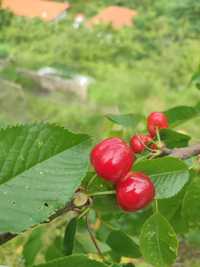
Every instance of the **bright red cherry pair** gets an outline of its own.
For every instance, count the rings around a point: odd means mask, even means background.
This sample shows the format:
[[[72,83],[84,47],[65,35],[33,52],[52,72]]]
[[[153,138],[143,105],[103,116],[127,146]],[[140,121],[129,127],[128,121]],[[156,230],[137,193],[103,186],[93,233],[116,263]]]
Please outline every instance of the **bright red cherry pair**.
[[[98,175],[105,179],[116,183],[116,189],[117,201],[120,207],[126,211],[136,211],[145,207],[153,200],[155,192],[154,190],[154,186],[149,177],[141,173],[136,173],[130,172],[133,163],[135,159],[134,153],[128,145],[124,141],[119,138],[109,138],[104,140],[100,143],[95,146],[91,153],[91,161]]]

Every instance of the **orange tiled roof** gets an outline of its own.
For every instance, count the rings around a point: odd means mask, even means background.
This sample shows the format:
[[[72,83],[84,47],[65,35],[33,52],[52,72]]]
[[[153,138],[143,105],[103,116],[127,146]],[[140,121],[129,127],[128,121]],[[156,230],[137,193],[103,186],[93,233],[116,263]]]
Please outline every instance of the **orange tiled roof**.
[[[97,15],[90,20],[87,24],[89,26],[100,23],[111,23],[114,28],[119,29],[125,26],[131,26],[133,17],[137,15],[137,12],[133,10],[130,9],[117,6],[111,6],[107,8],[106,8],[103,10]]]
[[[32,18],[35,17],[39,17],[44,20],[46,21],[50,21],[55,19],[60,15],[66,10],[70,7],[68,3],[60,3],[52,1],[36,0],[3,0],[2,6],[4,9],[8,9],[13,13],[18,16],[23,16]]]

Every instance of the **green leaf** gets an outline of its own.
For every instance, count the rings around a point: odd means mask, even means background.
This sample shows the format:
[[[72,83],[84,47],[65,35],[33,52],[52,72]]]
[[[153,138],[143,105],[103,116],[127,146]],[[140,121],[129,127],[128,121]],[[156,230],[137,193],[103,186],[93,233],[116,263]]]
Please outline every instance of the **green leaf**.
[[[60,258],[65,256],[63,250],[63,239],[60,239],[62,238],[57,236],[51,243],[48,247],[45,254],[45,260],[47,261],[51,261],[55,259]]]
[[[81,252],[88,253],[96,253],[97,251],[88,233],[88,232],[84,231],[86,232],[78,232],[76,235],[76,251],[79,253]],[[106,253],[110,251],[110,247],[105,243],[100,241],[96,238],[96,241],[102,253]],[[77,247],[78,247],[78,251],[77,251]]]
[[[142,226],[147,219],[152,215],[152,209],[150,205],[149,207],[150,208],[144,209],[138,212],[128,213],[122,213],[122,215],[120,215],[120,217],[121,218],[116,218],[115,221],[116,222],[118,223],[118,228],[127,234],[131,236],[137,236],[140,234]],[[119,216],[118,216],[115,217],[119,217]]]
[[[44,232],[44,231],[43,227],[38,227],[33,230],[27,241],[24,245],[23,250],[23,257],[25,261],[25,266],[32,266],[36,257],[38,253],[42,247],[42,236]]]
[[[140,114],[129,114],[117,115],[109,114],[105,116],[107,117],[106,118],[113,122],[114,123],[121,125],[125,127],[130,127],[135,128],[138,124],[139,123],[144,119],[144,118],[145,117]]]
[[[165,143],[167,147],[173,149],[171,148],[183,147],[188,146],[189,140],[190,142],[191,137],[182,133],[180,133],[176,131],[169,129],[161,129],[160,133],[161,139]]]
[[[138,245],[127,235],[123,232],[122,231],[114,230],[109,235],[106,242],[118,256],[125,257],[137,258],[141,256]]]
[[[132,263],[128,263],[124,264],[114,264],[110,267],[134,267],[136,266]],[[142,267],[142,266],[141,265],[141,267]]]
[[[200,217],[199,213],[200,209],[200,178],[198,177],[195,178],[193,182],[189,185],[188,190],[187,190],[183,200],[183,204],[182,211],[183,216],[188,223],[192,226],[200,226]]]
[[[196,229],[192,229],[194,230],[190,230],[190,231],[186,236],[187,241],[189,241],[189,243],[199,248],[200,246],[200,231]]]
[[[179,106],[172,108],[164,112],[167,117],[169,121],[170,126],[172,127],[177,126],[197,116],[199,113],[194,107],[186,106]]]
[[[132,263],[128,263],[126,264],[122,264],[121,267],[134,267],[136,266]]]
[[[199,65],[199,70],[195,73],[194,74],[191,79],[191,83],[193,83],[199,91],[200,89],[200,67]]]
[[[175,260],[177,255],[178,243],[177,238],[176,240],[176,235],[173,229],[166,219],[160,214],[156,213],[147,220],[143,226],[140,237],[140,243],[141,251],[143,255],[145,260],[151,264],[156,267],[170,267]]]
[[[92,260],[87,257],[83,255],[74,255],[66,257],[65,257],[54,260],[46,263],[35,266],[36,267],[80,267],[78,266],[85,267],[104,267],[108,266],[104,264],[103,263]]]
[[[189,179],[189,173],[187,165],[182,161],[178,159],[170,157],[166,157],[164,158],[160,158],[152,160],[146,160],[135,164],[134,169],[136,171],[141,171],[149,175],[154,183],[156,190],[156,198],[158,199],[169,198],[175,195],[182,189]]]
[[[74,218],[67,224],[64,237],[63,245],[64,249],[64,255],[68,256],[72,254],[74,245],[74,240],[76,232],[77,220],[77,218]]]
[[[170,222],[172,226],[176,233],[182,235],[188,232],[188,226],[187,222],[182,215],[182,206],[178,209],[177,209],[176,213],[174,215],[170,220]]]
[[[170,221],[171,218],[176,215],[177,210],[180,210],[181,208],[182,203],[185,192],[185,187],[184,190],[182,190],[174,196],[170,198],[164,199],[162,199],[158,200],[158,203],[159,211],[166,219]]]
[[[75,134],[61,127],[47,124],[34,124],[0,129],[0,148],[1,152],[0,157],[0,211],[1,215],[0,222],[0,231],[18,233],[32,226],[45,221],[59,209],[64,207],[68,201],[72,198],[74,192],[80,184],[87,172],[89,161],[90,140],[87,135]]]

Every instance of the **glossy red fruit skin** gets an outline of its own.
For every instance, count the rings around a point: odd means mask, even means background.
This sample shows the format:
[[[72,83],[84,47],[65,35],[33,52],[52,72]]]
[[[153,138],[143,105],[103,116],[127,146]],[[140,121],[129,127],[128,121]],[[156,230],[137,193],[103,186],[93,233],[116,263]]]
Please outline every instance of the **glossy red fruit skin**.
[[[133,212],[144,208],[154,199],[155,194],[155,190],[154,185],[151,180],[148,176],[140,172],[129,172],[124,178],[117,183],[116,191],[117,201],[119,206],[124,210],[129,212]]]
[[[148,135],[136,135],[132,136],[132,137],[130,141],[130,145],[134,153],[142,153],[145,149],[145,147],[148,143],[152,141],[152,138]]]
[[[147,127],[150,134],[153,139],[156,135],[156,128],[160,129],[163,128],[167,128],[169,127],[168,122],[168,120],[164,113],[160,112],[153,112],[148,116],[147,121]]]
[[[109,138],[104,140],[98,144],[94,147],[91,153],[91,162],[94,168],[98,175],[106,180],[116,183],[120,178],[125,176],[130,170],[135,159],[134,153],[133,152],[129,146],[129,145],[125,143],[122,139],[114,137],[115,138]]]

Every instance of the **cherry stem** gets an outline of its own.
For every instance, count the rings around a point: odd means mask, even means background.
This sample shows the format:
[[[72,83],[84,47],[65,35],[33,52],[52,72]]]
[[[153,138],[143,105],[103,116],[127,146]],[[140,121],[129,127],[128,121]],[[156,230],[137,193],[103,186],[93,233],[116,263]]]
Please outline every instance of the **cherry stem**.
[[[156,135],[159,142],[160,143],[161,143],[160,132],[159,134],[159,129],[160,128],[156,127]]]
[[[155,213],[158,213],[159,211],[158,204],[158,200],[156,198],[155,203]]]
[[[142,137],[141,139],[139,135],[138,138],[141,144],[144,145],[144,146],[149,152],[153,152],[156,151],[152,149],[145,144],[145,142],[143,142]]]
[[[112,190],[113,191],[108,191],[96,192],[89,194],[90,197],[97,196],[111,195],[116,194],[116,191]]]
[[[156,151],[152,154],[151,155],[149,158],[149,160],[151,160],[161,155],[161,151],[159,150],[154,150]]]
[[[86,223],[88,232],[93,243],[98,253],[98,254],[103,261],[105,261],[105,259],[97,243],[97,241],[93,233],[91,228],[90,227],[88,215],[87,213],[86,219]]]
[[[90,210],[90,207],[89,207],[85,209],[80,213],[80,216],[79,214],[78,219],[80,219],[86,215]]]
[[[89,188],[89,186],[93,183],[97,176],[97,174],[94,174],[91,178],[87,185],[87,188]]]

